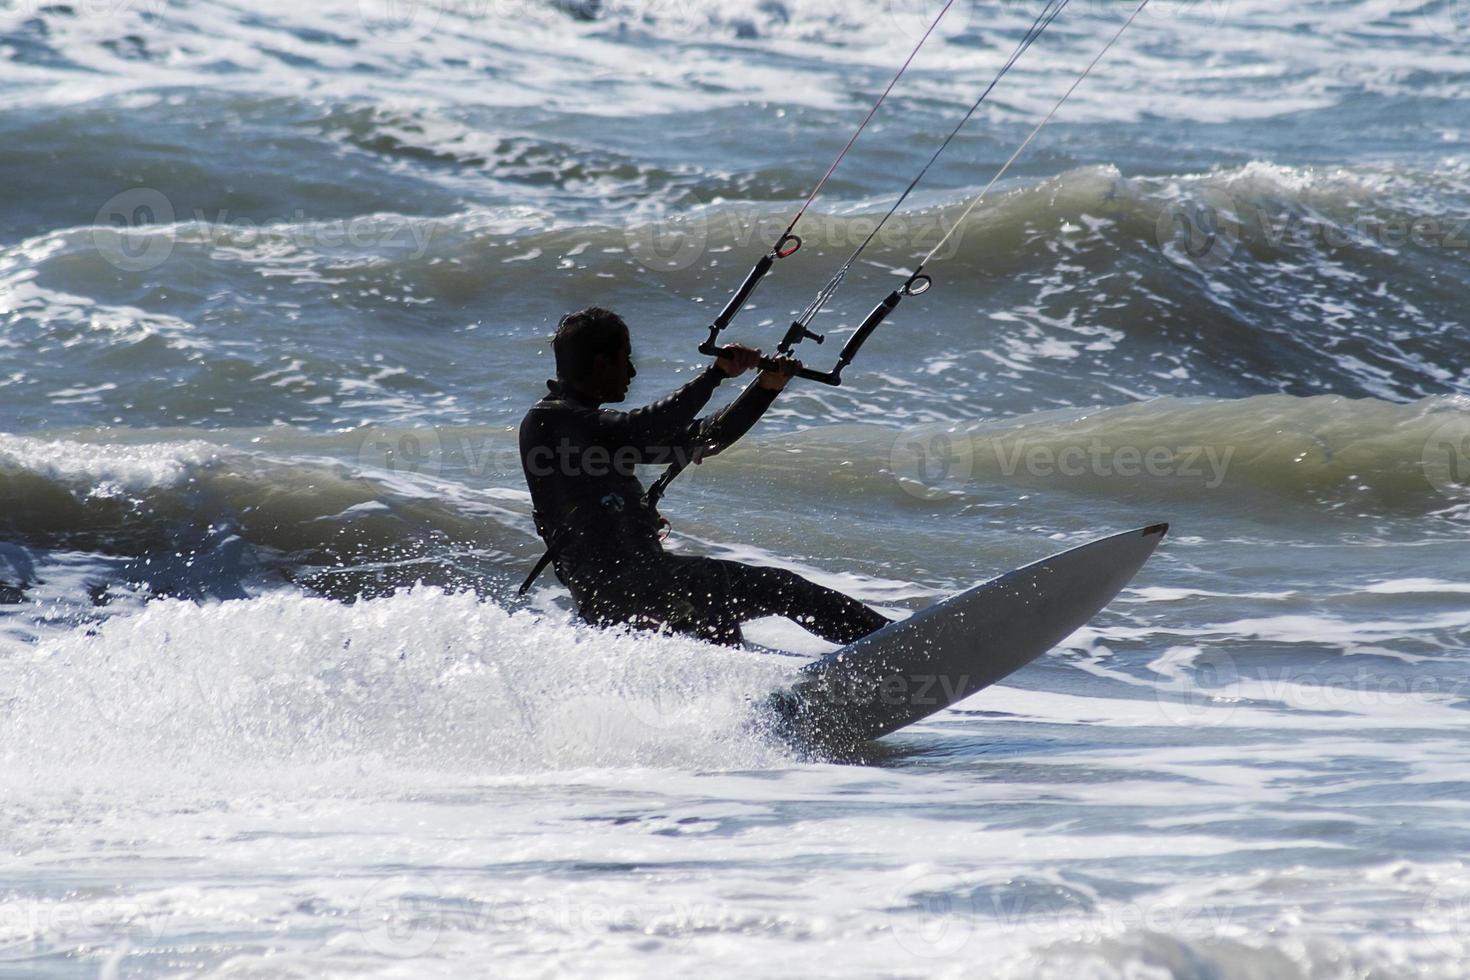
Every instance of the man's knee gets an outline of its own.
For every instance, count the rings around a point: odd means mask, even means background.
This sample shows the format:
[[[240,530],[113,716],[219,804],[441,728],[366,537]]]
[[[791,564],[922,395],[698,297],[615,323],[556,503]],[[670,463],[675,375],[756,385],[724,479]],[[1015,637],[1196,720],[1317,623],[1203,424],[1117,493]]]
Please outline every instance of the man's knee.
[[[598,627],[626,626],[652,632],[669,632],[723,645],[736,646],[744,641],[738,620],[724,613],[717,604],[700,601],[700,597],[682,593],[672,588],[655,596],[606,592],[596,595],[579,609],[584,620]]]
[[[731,591],[756,589],[788,591],[813,588],[812,583],[795,572],[785,568],[749,565],[739,562],[723,560],[711,560],[719,567],[721,579]]]

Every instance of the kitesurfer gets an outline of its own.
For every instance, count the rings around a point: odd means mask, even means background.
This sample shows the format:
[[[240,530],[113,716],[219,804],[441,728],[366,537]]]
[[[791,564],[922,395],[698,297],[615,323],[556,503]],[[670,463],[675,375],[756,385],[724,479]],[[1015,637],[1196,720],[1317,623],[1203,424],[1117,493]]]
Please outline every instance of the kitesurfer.
[[[697,417],[721,383],[759,365],[760,351],[734,346],[694,379],[660,402],[627,412],[604,409],[603,404],[623,402],[634,377],[630,333],[625,321],[607,309],[589,308],[564,317],[553,340],[557,379],[548,382],[549,393],[527,413],[520,427],[520,452],[540,533],[558,577],[570,590],[583,619],[598,626],[626,625],[673,631],[732,646],[741,642],[741,621],[772,615],[790,618],[829,641],[847,644],[889,623],[887,618],[854,599],[811,582],[788,570],[666,552],[661,544],[664,525],[635,472],[636,465],[697,461],[723,450],[751,429],[801,365],[790,357],[775,360],[778,370],[764,369],[733,403],[706,418]]]

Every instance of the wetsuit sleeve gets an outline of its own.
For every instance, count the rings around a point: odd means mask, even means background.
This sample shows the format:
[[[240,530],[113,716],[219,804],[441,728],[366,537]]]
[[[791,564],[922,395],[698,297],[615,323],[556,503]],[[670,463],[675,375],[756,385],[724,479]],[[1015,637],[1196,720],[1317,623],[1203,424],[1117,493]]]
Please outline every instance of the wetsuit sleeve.
[[[671,395],[651,405],[628,412],[600,411],[596,417],[597,441],[615,452],[624,449],[636,449],[641,463],[659,458],[671,447],[685,445],[690,441],[698,413],[708,402],[717,387],[727,376],[717,368],[711,367]]]
[[[780,392],[760,386],[758,379],[748,386],[735,401],[714,415],[699,422],[696,442],[709,447],[707,455],[716,454],[742,438],[766,412]]]

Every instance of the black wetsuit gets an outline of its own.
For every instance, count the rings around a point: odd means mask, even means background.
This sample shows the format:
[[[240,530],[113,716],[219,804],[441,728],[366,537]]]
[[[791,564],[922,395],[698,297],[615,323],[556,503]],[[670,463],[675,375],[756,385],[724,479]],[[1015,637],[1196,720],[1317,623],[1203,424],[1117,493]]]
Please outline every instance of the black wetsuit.
[[[750,566],[738,562],[667,554],[660,543],[660,517],[645,501],[645,490],[634,470],[640,464],[666,465],[694,453],[708,457],[744,436],[771,404],[777,393],[753,384],[723,410],[705,419],[697,417],[725,375],[713,366],[663,401],[629,412],[605,410],[556,382],[549,382],[550,393],[531,409],[520,426],[520,451],[540,533],[554,552],[557,577],[569,588],[584,619],[597,625],[627,624],[647,628],[667,628],[717,642],[739,643],[741,621],[768,615],[786,616],[833,642],[848,643],[890,622],[851,597],[814,584],[788,570]]]

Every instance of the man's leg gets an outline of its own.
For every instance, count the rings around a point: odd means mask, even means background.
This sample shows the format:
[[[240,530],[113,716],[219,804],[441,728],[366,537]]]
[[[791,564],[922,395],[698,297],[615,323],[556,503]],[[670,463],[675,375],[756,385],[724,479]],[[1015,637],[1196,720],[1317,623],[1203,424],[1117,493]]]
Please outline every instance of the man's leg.
[[[682,585],[681,591],[708,622],[721,624],[772,615],[789,618],[832,643],[848,644],[888,624],[892,621],[857,600],[810,581],[786,569],[751,566],[737,562],[699,557],[669,556],[673,578]]]
[[[709,603],[707,597],[713,590],[723,595],[727,589],[712,590],[693,580],[701,577],[682,574],[682,563],[694,560],[663,556],[657,559],[647,559],[598,567],[579,579],[572,591],[583,619],[593,625],[604,627],[623,625],[655,631],[664,629],[722,645],[737,646],[741,643],[740,621],[729,609]]]

